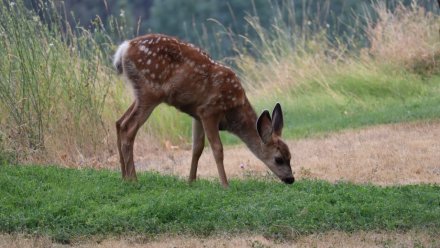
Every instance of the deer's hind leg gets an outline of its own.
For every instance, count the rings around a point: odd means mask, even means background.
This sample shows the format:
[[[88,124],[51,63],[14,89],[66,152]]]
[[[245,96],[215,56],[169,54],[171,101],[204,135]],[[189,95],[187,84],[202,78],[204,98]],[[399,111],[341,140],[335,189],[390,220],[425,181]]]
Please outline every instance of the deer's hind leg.
[[[197,119],[193,119],[192,126],[192,156],[190,173],[189,178],[189,182],[196,180],[197,171],[198,163],[200,157],[202,153],[204,148],[205,138],[205,134],[202,123],[198,120]]]
[[[151,114],[154,109],[158,104],[157,102],[148,101],[139,99],[137,99],[116,124],[117,128],[118,145],[118,149],[119,153],[122,173],[123,178],[127,180],[137,180],[134,164],[133,155],[133,150],[135,137],[139,129],[145,122]]]
[[[116,121],[116,125],[117,143],[117,147],[119,155],[121,168],[122,176],[124,179],[126,176],[126,168],[125,163],[123,159],[121,148],[121,134],[120,136],[121,125],[124,120],[124,119],[128,117],[132,111],[135,105],[135,103],[134,101],[131,105],[121,117],[120,119]]]

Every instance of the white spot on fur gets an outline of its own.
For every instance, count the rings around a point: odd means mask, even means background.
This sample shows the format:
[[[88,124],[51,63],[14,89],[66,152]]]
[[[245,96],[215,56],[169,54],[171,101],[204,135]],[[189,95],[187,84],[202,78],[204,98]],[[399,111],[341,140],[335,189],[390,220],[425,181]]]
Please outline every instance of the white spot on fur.
[[[194,67],[195,66],[195,62],[190,60],[187,62],[190,67]]]

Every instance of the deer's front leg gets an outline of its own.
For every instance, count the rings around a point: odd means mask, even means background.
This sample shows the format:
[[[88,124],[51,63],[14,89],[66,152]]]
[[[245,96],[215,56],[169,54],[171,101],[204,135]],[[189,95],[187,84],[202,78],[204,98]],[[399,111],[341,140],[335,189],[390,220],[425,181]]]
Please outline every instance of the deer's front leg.
[[[211,146],[216,163],[221,182],[223,186],[223,187],[227,188],[229,186],[228,183],[224,167],[223,160],[223,147],[220,138],[218,125],[219,127],[219,122],[217,118],[206,118],[202,120],[203,127],[205,131],[206,135]]]
[[[197,171],[198,163],[200,157],[202,153],[204,148],[205,134],[202,123],[198,120],[197,119],[193,119],[192,126],[192,156],[190,173],[189,178],[189,182],[196,180]]]

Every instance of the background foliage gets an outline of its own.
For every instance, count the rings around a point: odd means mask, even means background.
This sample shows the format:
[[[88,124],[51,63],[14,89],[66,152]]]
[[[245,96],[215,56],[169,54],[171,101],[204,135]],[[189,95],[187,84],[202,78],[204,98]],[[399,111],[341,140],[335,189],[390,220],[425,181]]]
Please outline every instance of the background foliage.
[[[199,44],[224,63],[230,63],[239,76],[256,111],[272,107],[276,101],[281,102],[287,117],[285,138],[294,138],[375,124],[439,118],[440,28],[437,1],[366,1],[359,5],[357,1],[261,1],[122,1],[104,0],[100,1],[4,0],[0,3],[0,149],[0,159],[6,161],[55,162],[65,164],[86,165],[91,161],[104,161],[115,154],[114,123],[131,103],[132,99],[124,88],[124,84],[111,67],[111,58],[120,40],[131,38],[139,33],[154,31],[178,36]],[[141,132],[152,138],[155,144],[180,144],[190,142],[191,118],[163,104],[154,112]],[[229,144],[238,141],[231,136],[222,133],[224,143]]]
[[[378,1],[372,0],[365,1],[351,0],[255,0],[250,1],[232,0],[223,1],[209,0],[189,0],[185,1],[175,0],[135,0],[131,1],[103,0],[98,1],[76,0],[66,0],[58,3],[72,26],[79,25],[90,28],[98,16],[104,23],[115,16],[123,16],[129,29],[127,34],[116,38],[123,39],[146,33],[162,33],[187,39],[191,42],[201,45],[210,51],[213,56],[218,58],[225,55],[235,55],[234,47],[231,43],[244,41],[231,40],[231,37],[220,35],[223,33],[243,35],[252,40],[259,35],[251,26],[247,17],[251,16],[256,17],[263,28],[272,29],[280,23],[276,15],[282,15],[285,23],[292,33],[299,33],[304,31],[306,26],[314,31],[326,26],[332,27],[330,36],[334,39],[359,35],[359,25],[366,26],[366,19],[361,17],[367,13],[375,19],[371,5]],[[394,9],[399,3],[409,7],[415,1],[411,0],[385,0],[388,9]],[[430,11],[435,11],[434,0],[418,0],[416,4]],[[39,9],[39,2],[47,2],[51,0],[25,0],[30,8]],[[363,37],[357,37],[362,42],[367,42]]]

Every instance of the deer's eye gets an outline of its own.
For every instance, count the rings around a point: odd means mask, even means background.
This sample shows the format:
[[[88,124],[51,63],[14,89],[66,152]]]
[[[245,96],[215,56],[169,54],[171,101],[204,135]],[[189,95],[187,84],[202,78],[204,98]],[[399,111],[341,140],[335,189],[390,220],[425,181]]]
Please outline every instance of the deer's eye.
[[[275,157],[275,160],[276,164],[280,165],[284,163],[284,159],[281,157]]]

